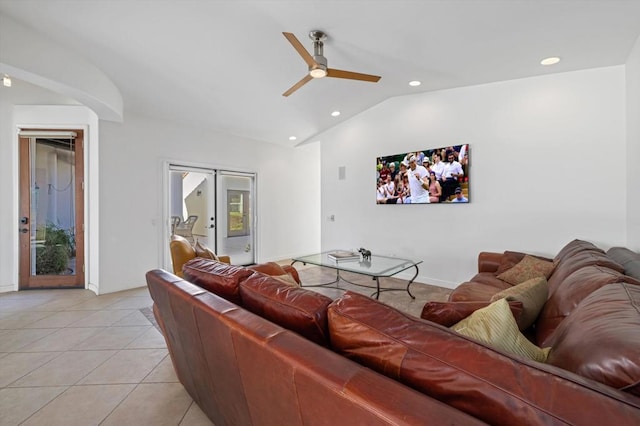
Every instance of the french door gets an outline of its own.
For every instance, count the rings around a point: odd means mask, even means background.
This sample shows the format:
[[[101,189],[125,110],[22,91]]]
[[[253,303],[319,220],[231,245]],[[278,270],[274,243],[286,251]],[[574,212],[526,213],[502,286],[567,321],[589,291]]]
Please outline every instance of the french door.
[[[84,272],[84,175],[83,130],[39,130],[21,130],[19,138],[19,177],[20,217],[16,228],[19,233],[19,289],[46,288],[83,288],[85,283]]]
[[[255,179],[253,174],[239,173],[224,171],[218,171],[217,178],[216,196],[218,209],[217,220],[217,247],[221,253],[231,256],[232,263],[238,265],[248,265],[255,262],[254,248],[255,242],[255,220],[254,185]]]
[[[255,174],[225,171],[174,164],[169,164],[168,169],[169,194],[168,201],[167,235],[180,235],[193,244],[198,241],[208,246],[217,254],[230,256],[232,264],[237,265],[253,264],[255,260],[255,209],[254,200]]]

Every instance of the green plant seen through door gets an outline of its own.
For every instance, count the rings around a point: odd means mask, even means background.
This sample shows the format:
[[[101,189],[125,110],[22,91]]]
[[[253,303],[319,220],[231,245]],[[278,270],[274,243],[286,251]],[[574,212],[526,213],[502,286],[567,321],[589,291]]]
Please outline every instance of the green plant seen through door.
[[[36,275],[59,274],[67,270],[70,257],[75,257],[75,238],[72,231],[64,229],[52,223],[48,223],[43,227],[39,228],[36,234],[36,238],[43,235],[44,239],[36,248]]]

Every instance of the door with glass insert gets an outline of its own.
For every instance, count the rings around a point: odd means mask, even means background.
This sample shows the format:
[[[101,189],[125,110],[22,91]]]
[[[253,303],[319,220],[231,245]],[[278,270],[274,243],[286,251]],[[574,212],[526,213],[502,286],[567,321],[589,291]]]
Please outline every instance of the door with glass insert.
[[[217,189],[216,193],[217,203],[217,245],[219,252],[230,256],[233,265],[247,265],[255,263],[255,210],[254,189],[255,175],[246,173],[219,171],[217,175]]]
[[[83,130],[66,131],[54,130],[21,130],[19,139],[20,173],[19,179],[20,197],[20,216],[15,228],[19,235],[20,252],[19,257],[19,289],[44,288],[84,288],[84,203]]]

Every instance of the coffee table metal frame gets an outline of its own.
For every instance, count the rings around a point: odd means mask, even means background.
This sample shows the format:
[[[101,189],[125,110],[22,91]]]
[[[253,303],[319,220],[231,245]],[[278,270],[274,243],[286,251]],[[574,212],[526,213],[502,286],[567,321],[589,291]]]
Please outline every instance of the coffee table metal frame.
[[[293,258],[291,265],[297,263],[310,264],[318,266],[331,268],[336,270],[336,277],[333,281],[319,284],[303,285],[303,287],[321,287],[335,285],[331,287],[341,290],[346,290],[337,286],[340,280],[344,281],[350,284],[362,287],[371,288],[377,290],[370,295],[378,299],[381,292],[388,291],[406,291],[413,300],[415,297],[410,290],[410,286],[418,275],[419,271],[418,265],[423,262],[389,256],[372,255],[370,259],[365,260],[361,257],[356,260],[333,260],[327,256],[335,250],[325,252]],[[412,278],[408,281],[406,288],[380,287],[380,277],[391,277],[412,267],[415,268],[415,273]],[[372,277],[376,283],[375,287],[346,280],[340,273],[342,271],[350,272]]]

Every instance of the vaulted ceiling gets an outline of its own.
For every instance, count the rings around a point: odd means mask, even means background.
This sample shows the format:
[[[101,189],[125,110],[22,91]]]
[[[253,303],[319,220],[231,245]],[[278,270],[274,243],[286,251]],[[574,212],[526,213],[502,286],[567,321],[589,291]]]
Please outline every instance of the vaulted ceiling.
[[[77,53],[101,69],[122,93],[125,115],[130,112],[289,146],[321,139],[321,132],[389,98],[416,93],[589,68],[624,64],[640,33],[640,0],[564,1],[472,0],[424,1],[397,0],[387,1],[244,1],[48,0],[0,0],[0,13]],[[378,83],[325,78],[312,81],[287,98],[281,94],[306,74],[307,66],[281,33],[292,31],[309,51],[313,47],[307,33],[315,29],[326,31],[325,53],[330,67],[383,76]],[[557,55],[562,61],[554,66],[541,66],[540,59]],[[418,88],[407,85],[411,79],[423,82]],[[342,114],[336,118],[329,114],[337,110]]]

